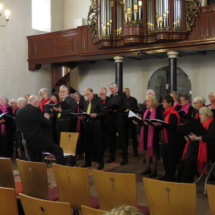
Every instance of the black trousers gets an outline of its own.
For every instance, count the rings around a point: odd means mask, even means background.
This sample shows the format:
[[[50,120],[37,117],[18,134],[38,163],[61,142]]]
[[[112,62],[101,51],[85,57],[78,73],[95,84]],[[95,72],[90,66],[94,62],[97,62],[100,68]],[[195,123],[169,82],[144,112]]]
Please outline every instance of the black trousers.
[[[133,145],[133,150],[134,154],[138,153],[137,147],[138,147],[137,135],[137,131],[136,126],[132,121],[132,120],[126,117],[126,140],[127,146],[128,148],[129,140],[129,131],[130,129]]]
[[[57,140],[58,145],[60,145],[60,136],[61,132],[75,132],[75,120],[73,119],[69,119],[71,120],[60,121],[56,121],[56,130]]]
[[[102,131],[102,137],[103,149],[104,151],[107,150],[109,143],[109,125],[107,119],[105,119],[101,121]]]
[[[110,157],[114,159],[115,159],[116,149],[116,132],[118,132],[119,137],[119,142],[122,149],[122,151],[123,159],[127,159],[128,149],[125,136],[125,117],[123,113],[116,113],[114,114],[110,114],[108,115],[109,131],[109,139]]]
[[[165,173],[165,174],[170,181],[174,181],[175,180],[176,166],[178,158],[177,155],[177,143],[162,143],[160,147],[161,151],[161,155],[163,162]]]
[[[0,135],[0,156],[5,157],[12,157],[13,147],[12,143],[13,143],[11,139],[12,135],[11,133],[10,135],[8,134],[6,135]]]
[[[48,152],[55,156],[56,160],[56,163],[61,165],[65,165],[65,161],[63,153],[63,149],[54,143],[50,144],[46,145],[48,146],[45,145],[41,150],[46,151],[44,152]],[[38,158],[36,157],[38,157],[38,153],[40,153],[40,151],[36,151],[30,148],[28,148],[28,153],[31,161],[36,162]]]
[[[97,160],[99,164],[104,164],[103,155],[102,141],[101,134],[101,125],[100,121],[88,121],[90,122],[85,122],[85,130],[84,134],[85,138],[84,137],[85,143],[85,158],[86,164],[90,165],[91,163],[91,161],[92,155],[96,155]]]
[[[181,159],[179,164],[179,168],[178,172],[177,179],[178,182],[187,183],[193,183],[195,175],[197,172],[197,154],[195,155],[190,156],[187,160],[183,160]]]

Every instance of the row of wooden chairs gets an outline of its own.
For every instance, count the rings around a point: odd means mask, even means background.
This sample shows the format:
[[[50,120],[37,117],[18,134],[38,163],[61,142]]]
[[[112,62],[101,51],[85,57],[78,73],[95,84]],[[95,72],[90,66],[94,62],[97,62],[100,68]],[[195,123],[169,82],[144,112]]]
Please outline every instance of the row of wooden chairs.
[[[192,194],[186,197],[183,192],[183,200],[181,195],[176,195],[173,193],[180,191],[171,183],[167,182],[163,182],[164,184],[160,186],[155,186],[158,181],[150,179],[144,179],[146,189],[151,189],[150,193],[154,193],[154,187],[157,187],[157,198],[154,199],[155,195],[148,196],[148,190],[147,193],[147,197],[150,209],[150,215],[170,215],[174,214],[178,215],[187,214],[191,215],[196,213],[194,201],[189,205],[191,201],[189,200],[193,198]],[[44,200],[36,198],[31,197],[24,194],[18,194],[24,209],[25,215],[42,215],[40,214],[49,215],[59,215],[57,214],[72,215],[71,204],[68,202],[63,202]],[[15,189],[9,188],[4,188],[0,187],[0,215],[18,215],[18,209],[17,205]],[[215,194],[215,185],[207,185],[207,189],[210,207],[211,215],[215,215],[215,208],[214,204]],[[99,215],[106,214],[104,210],[95,209],[82,205],[81,209],[83,215]],[[188,192],[195,193],[195,186],[189,187],[183,184],[181,190],[187,189],[188,187]],[[164,190],[169,192],[167,199],[165,195],[161,196],[160,195],[163,191]],[[188,199],[188,204],[184,205],[183,202],[187,201]]]
[[[73,209],[80,210],[82,205],[88,206],[101,209],[105,211],[109,210],[117,206],[125,204],[137,207],[136,182],[136,178],[135,174],[114,173],[94,170],[93,173],[100,203],[96,197],[90,197],[88,174],[88,170],[81,168],[64,166],[53,164],[53,168],[59,192],[59,201],[70,203]],[[150,214],[196,214],[196,184],[182,184],[165,182],[144,178],[144,181],[148,203],[150,210]],[[58,200],[57,189],[54,189],[56,194],[55,198],[50,198],[49,195],[50,191],[48,187],[47,171],[45,163],[40,163],[17,160],[17,163],[20,173],[23,189],[22,193],[26,195],[45,200]],[[7,173],[12,169],[12,165],[10,159],[2,158],[0,161],[0,186],[3,187],[15,188],[13,174]],[[7,167],[6,163],[10,163],[9,168]],[[146,215],[149,212],[145,211]]]

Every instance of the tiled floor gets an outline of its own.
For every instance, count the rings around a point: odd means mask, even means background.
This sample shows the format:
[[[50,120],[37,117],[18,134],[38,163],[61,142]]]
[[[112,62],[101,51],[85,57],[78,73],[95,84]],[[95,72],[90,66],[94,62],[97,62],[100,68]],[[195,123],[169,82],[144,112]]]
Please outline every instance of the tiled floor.
[[[134,158],[132,153],[130,153],[129,156],[129,164],[122,166],[120,166],[121,157],[119,155],[117,158],[115,163],[107,164],[105,164],[105,171],[108,171],[122,173],[134,173],[136,174],[137,184],[137,194],[138,204],[146,206],[147,202],[142,180],[143,177],[139,174],[144,169],[143,156],[141,153],[138,158]],[[209,206],[208,202],[207,197],[203,195],[203,180],[197,184],[197,214],[200,215],[208,215],[210,214],[209,210]],[[98,165],[99,164],[93,163],[92,162],[92,166],[89,170],[90,190],[91,194],[97,196],[97,193],[95,187],[94,180],[92,174],[92,169],[96,169]],[[56,187],[56,185],[53,173],[52,168],[48,168],[48,176],[50,184],[50,187]],[[158,176],[164,175],[163,174],[163,169],[161,161],[159,161],[158,164]],[[13,166],[15,171],[16,174],[17,172],[17,168],[15,162],[13,162]],[[77,161],[79,166],[83,164],[85,162],[81,161]],[[19,176],[15,176],[16,181],[20,180]],[[107,152],[104,159],[108,159],[108,153]],[[210,182],[211,184],[215,184],[215,182]]]

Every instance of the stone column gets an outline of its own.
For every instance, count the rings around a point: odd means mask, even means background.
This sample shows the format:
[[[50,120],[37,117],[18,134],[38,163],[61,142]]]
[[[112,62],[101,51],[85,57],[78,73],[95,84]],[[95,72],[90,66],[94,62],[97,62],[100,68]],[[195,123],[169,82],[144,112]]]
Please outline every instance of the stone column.
[[[124,57],[120,56],[116,56],[114,57],[115,63],[115,82],[117,85],[119,90],[122,91],[123,89],[123,61]]]
[[[177,58],[179,53],[175,51],[171,51],[167,52],[167,53],[169,60],[169,72],[170,70],[169,77],[169,88],[170,92],[175,91],[177,91]]]

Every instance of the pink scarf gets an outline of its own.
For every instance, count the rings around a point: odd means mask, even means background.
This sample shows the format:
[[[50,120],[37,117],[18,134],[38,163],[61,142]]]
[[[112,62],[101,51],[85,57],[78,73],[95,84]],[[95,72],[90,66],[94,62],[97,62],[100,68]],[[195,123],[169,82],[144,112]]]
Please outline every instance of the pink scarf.
[[[151,126],[148,126],[148,136],[147,141],[148,139],[147,146],[147,155],[148,157],[152,157],[153,155],[153,144],[154,134],[154,130],[155,128]],[[144,150],[144,126],[141,127],[140,136],[140,145],[139,149],[140,151]],[[152,112],[150,116],[150,119],[155,119],[156,117],[156,108],[153,108]],[[145,119],[147,115],[150,110],[150,108],[149,108],[144,112],[143,119]]]
[[[181,103],[177,102],[174,106],[174,107],[178,106],[182,106]]]
[[[12,112],[14,116],[16,110],[20,108],[17,107],[13,109],[12,107]]]
[[[189,108],[191,104],[190,103],[186,103],[184,106],[183,104],[181,110],[188,114]]]
[[[0,105],[0,109],[2,112],[3,113],[7,112],[7,108],[10,107],[8,104],[5,104],[5,107],[4,107]],[[5,127],[5,123],[2,123],[1,126],[1,135],[6,135]]]

